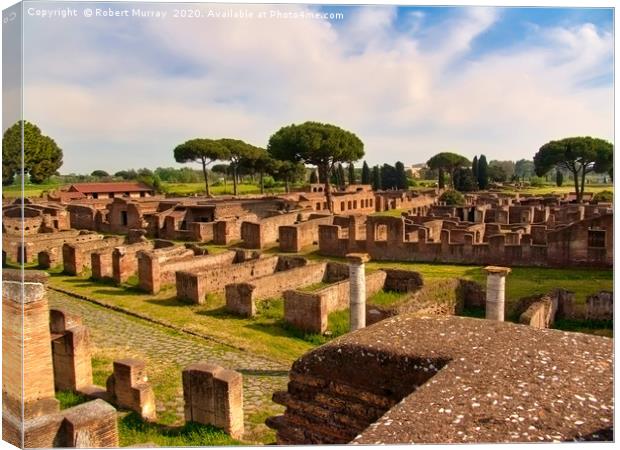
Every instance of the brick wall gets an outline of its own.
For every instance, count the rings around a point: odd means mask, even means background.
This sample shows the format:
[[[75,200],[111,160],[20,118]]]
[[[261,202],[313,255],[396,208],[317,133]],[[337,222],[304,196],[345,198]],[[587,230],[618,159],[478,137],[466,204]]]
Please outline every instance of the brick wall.
[[[349,308],[350,286],[349,280],[344,280],[313,292],[307,292],[292,290],[284,291],[284,309],[285,321],[302,330],[321,334],[327,330],[329,313]],[[387,274],[382,270],[366,274],[366,299],[380,291],[384,286]]]
[[[154,249],[154,243],[151,241],[146,241],[118,247],[114,248],[112,255],[112,276],[115,282],[119,284],[126,282],[130,277],[137,274],[138,270],[138,261],[137,252],[142,250],[146,251]]]
[[[319,225],[325,224],[330,225],[333,221],[333,216],[311,215],[307,221],[292,225],[281,225],[278,230],[279,234],[279,250],[285,252],[299,252],[304,248],[319,242]]]
[[[124,244],[125,237],[108,236],[100,240],[89,242],[76,242],[63,245],[63,258],[64,272],[73,275],[79,275],[85,270],[91,268],[91,253],[100,252],[113,249],[113,247]]]
[[[244,242],[244,246],[247,248],[261,249],[271,244],[276,243],[279,234],[278,230],[280,226],[294,224],[297,220],[299,214],[296,212],[281,214],[275,216],[262,219],[257,222],[244,221],[241,225],[241,238]]]
[[[255,279],[262,276],[270,275],[279,270],[285,270],[282,264],[286,261],[295,261],[295,259],[286,259],[285,257],[267,256],[236,264],[222,265],[204,270],[195,272],[181,271],[176,271],[176,280],[177,298],[182,299],[189,300],[197,304],[203,304],[207,293],[223,292],[227,284],[244,282]]]
[[[322,282],[325,277],[327,263],[315,263],[283,271],[277,272],[273,275],[269,275],[257,278],[251,282],[227,284],[225,287],[226,299],[226,309],[234,313],[249,317],[256,315],[256,303],[261,300],[280,297],[283,291]]]

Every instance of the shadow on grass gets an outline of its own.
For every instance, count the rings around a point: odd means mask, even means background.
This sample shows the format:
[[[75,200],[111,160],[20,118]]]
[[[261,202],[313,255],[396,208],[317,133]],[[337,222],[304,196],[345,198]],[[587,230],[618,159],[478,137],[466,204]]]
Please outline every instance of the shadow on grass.
[[[145,300],[146,303],[149,303],[154,305],[171,307],[190,306],[193,304],[187,300],[180,300],[174,296],[168,298],[162,299],[158,299],[154,298]]]
[[[220,429],[209,425],[204,425],[193,422],[188,422],[181,426],[169,426],[157,423],[145,422],[136,412],[132,412],[119,420],[119,433],[122,446],[133,445],[143,443],[151,443],[161,446],[173,446],[177,447],[186,446],[205,446],[240,445],[239,441],[233,439]]]
[[[277,377],[288,376],[289,371],[279,370],[266,370],[244,369],[236,369],[240,372],[245,375],[252,376],[266,376]]]

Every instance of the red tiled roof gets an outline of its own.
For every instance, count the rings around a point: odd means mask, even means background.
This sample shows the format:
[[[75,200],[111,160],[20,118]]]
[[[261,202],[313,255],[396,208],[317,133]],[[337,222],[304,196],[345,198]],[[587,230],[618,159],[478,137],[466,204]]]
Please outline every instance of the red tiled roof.
[[[125,192],[148,191],[152,191],[153,189],[143,183],[135,182],[110,182],[108,183],[78,183],[72,184],[66,187],[65,191],[72,188],[76,191],[84,193],[114,193]]]

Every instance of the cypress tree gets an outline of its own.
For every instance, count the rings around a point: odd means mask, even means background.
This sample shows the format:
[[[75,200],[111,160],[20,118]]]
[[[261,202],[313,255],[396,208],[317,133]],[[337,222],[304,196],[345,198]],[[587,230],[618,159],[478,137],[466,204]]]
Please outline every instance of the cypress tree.
[[[561,187],[563,183],[563,174],[560,170],[556,169],[556,186]]]
[[[368,165],[365,160],[362,168],[361,183],[366,185],[371,184],[371,173]]]
[[[356,184],[355,172],[355,168],[352,162],[350,162],[348,168],[348,179],[349,185]]]
[[[381,190],[382,188],[381,179],[381,175],[379,166],[374,166],[372,170],[372,182],[373,190]]]
[[[398,189],[405,190],[408,188],[408,182],[407,175],[405,171],[405,167],[403,163],[398,160],[395,165],[396,177],[396,186]]]
[[[344,188],[346,184],[345,172],[343,167],[341,163],[339,163],[338,166],[338,176],[339,186],[344,189]]]
[[[478,159],[475,155],[472,161],[472,171],[473,177],[476,181],[477,183],[478,179]]]
[[[487,189],[489,183],[488,170],[488,164],[485,155],[481,155],[478,161],[478,185],[481,190]]]

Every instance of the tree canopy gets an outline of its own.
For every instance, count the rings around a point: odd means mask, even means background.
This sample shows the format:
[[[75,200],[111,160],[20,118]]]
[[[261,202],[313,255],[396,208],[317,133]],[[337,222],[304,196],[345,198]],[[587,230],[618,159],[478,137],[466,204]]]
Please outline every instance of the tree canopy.
[[[334,125],[308,121],[298,125],[294,124],[281,128],[269,138],[268,151],[276,159],[300,162],[312,165],[316,165],[319,171],[319,178],[324,180],[328,207],[332,212],[331,192],[329,176],[337,163],[352,162],[359,160],[365,155],[362,141],[353,133]]]
[[[444,171],[450,172],[452,185],[454,188],[454,183],[455,173],[457,169],[471,167],[471,162],[465,157],[455,153],[447,152],[443,152],[435,155],[427,161],[427,166],[431,169],[438,170],[440,175],[439,186],[442,187],[442,181],[441,177]]]
[[[229,158],[229,152],[227,148],[217,141],[210,139],[198,138],[189,140],[184,143],[177,146],[174,150],[174,157],[176,161],[180,163],[193,162],[201,162],[205,184],[206,196],[210,196],[207,166],[217,160],[225,160]]]
[[[234,195],[237,195],[238,171],[241,160],[255,159],[259,158],[261,154],[261,149],[245,142],[237,139],[224,138],[216,141],[225,148],[228,154],[227,159],[230,163],[233,173],[233,189]]]
[[[24,173],[28,173],[31,183],[40,184],[58,171],[62,164],[63,153],[54,140],[48,136],[42,134],[40,129],[35,125],[27,121],[18,121],[4,132],[3,138],[2,163],[3,185],[9,185],[13,183],[16,175],[21,173],[22,159],[21,155],[22,147],[22,124],[24,135]]]
[[[613,166],[613,145],[603,139],[588,137],[571,137],[559,140],[551,141],[543,145],[535,155],[534,160],[535,171],[538,176],[543,176],[554,167],[566,170],[573,174],[577,201],[582,202],[586,174],[590,172],[604,173],[609,171]]]

